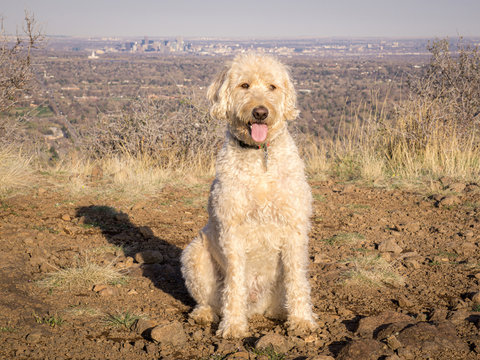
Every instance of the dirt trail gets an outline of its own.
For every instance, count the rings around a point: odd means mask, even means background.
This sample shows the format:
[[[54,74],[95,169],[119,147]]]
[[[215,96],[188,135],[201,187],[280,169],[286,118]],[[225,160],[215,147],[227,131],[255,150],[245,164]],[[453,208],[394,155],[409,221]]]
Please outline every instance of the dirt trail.
[[[314,308],[319,317],[319,329],[312,335],[301,337],[288,333],[283,323],[258,316],[250,321],[251,337],[234,342],[215,337],[215,327],[196,326],[187,316],[193,302],[187,293],[180,275],[179,253],[207,221],[205,206],[209,187],[207,183],[194,187],[165,187],[157,198],[130,204],[120,201],[100,201],[93,198],[69,199],[48,189],[32,196],[19,196],[0,202],[0,247],[3,251],[0,272],[0,358],[14,359],[279,359],[282,352],[286,359],[480,359],[480,188],[475,184],[460,184],[445,180],[438,184],[438,193],[429,196],[405,190],[391,190],[330,182],[311,183],[315,201],[315,211],[312,219],[310,273]],[[111,284],[63,289],[55,286],[43,287],[38,284],[48,273],[86,263],[115,268],[127,275],[127,280]],[[259,350],[261,341],[274,346],[275,351]]]

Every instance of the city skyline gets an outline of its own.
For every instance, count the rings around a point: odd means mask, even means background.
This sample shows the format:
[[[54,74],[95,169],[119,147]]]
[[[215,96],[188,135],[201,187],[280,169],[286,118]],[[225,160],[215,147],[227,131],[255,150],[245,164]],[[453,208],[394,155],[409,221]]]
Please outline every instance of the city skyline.
[[[198,1],[178,0],[155,1],[143,0],[134,1],[118,0],[76,1],[48,0],[0,0],[0,13],[3,17],[6,31],[12,33],[21,27],[25,8],[33,14],[47,35],[128,37],[146,35],[155,36],[214,37],[258,38],[331,37],[434,37],[457,36],[480,36],[480,24],[476,16],[480,11],[480,2],[474,0],[406,1],[376,0],[355,1],[351,0],[323,1],[301,0],[294,2],[282,0],[246,1],[241,2],[213,0]]]

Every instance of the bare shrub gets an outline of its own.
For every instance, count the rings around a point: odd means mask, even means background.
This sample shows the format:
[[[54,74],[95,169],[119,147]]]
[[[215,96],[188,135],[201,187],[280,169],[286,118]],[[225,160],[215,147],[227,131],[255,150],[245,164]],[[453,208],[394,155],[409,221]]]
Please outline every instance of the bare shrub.
[[[33,75],[31,66],[32,54],[32,50],[42,43],[44,36],[40,30],[33,14],[25,11],[25,18],[22,32],[18,33],[14,36],[8,36],[5,31],[3,23],[3,18],[0,18],[0,112],[4,112],[14,106],[18,100],[20,95],[27,91],[33,90]],[[16,119],[12,119],[6,116],[0,116],[0,139],[10,138],[10,137],[17,125]]]
[[[207,167],[211,165],[221,140],[221,133],[224,127],[220,122],[210,117],[205,103],[197,100],[193,97],[188,98],[137,100],[126,109],[117,113],[105,114],[100,117],[98,124],[85,132],[84,148],[85,152],[96,158],[123,155],[142,158],[147,157],[152,159],[158,164],[165,167],[174,166],[200,166]]]

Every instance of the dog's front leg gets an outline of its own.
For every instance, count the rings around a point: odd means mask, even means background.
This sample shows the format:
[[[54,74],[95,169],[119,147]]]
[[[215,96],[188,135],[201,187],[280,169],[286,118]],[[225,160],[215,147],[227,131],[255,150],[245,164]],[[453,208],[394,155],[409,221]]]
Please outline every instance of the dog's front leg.
[[[222,305],[222,318],[216,335],[226,338],[239,338],[244,337],[248,334],[247,309],[247,294],[245,274],[245,248],[243,245],[243,240],[233,235],[236,231],[230,231],[222,240],[226,264],[223,294]]]
[[[286,303],[288,314],[289,329],[294,332],[302,333],[314,330],[316,327],[315,316],[312,310],[312,306],[310,296],[310,287],[307,276],[308,264],[308,235],[295,232],[286,240],[282,253],[282,258],[284,269],[284,275],[286,295]]]

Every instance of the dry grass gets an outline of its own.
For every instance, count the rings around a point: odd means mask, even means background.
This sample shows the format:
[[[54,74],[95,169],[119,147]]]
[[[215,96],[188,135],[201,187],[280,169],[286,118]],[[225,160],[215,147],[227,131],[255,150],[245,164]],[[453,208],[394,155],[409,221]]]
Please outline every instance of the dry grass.
[[[0,148],[0,197],[4,196],[13,191],[28,188],[34,186],[36,182],[33,175],[34,171],[32,163],[32,158],[23,154],[21,150],[15,149],[12,147],[7,147],[3,148]]]
[[[365,255],[352,259],[353,269],[345,273],[345,283],[348,284],[364,285],[369,286],[381,286],[385,285],[398,286],[402,286],[404,283],[404,279],[399,275],[395,271],[391,264],[381,257],[377,255]]]
[[[430,184],[444,176],[467,182],[477,180],[480,173],[480,140],[479,136],[480,112],[480,54],[477,49],[462,47],[456,55],[450,53],[445,41],[431,45],[432,60],[424,76],[412,81],[407,100],[387,107],[387,98],[380,102],[373,93],[371,101],[375,106],[351,108],[353,123],[340,123],[336,136],[330,139],[320,139],[309,134],[295,133],[300,152],[305,161],[307,174],[313,179],[324,179],[331,176],[345,181],[360,181],[378,186],[424,184]],[[224,125],[209,117],[206,103],[193,94],[172,100],[139,101],[121,112],[103,115],[96,126],[83,132],[81,155],[74,153],[54,165],[44,165],[47,181],[56,188],[74,196],[91,195],[132,199],[154,195],[167,183],[195,183],[199,177],[211,177],[214,173],[215,156],[222,141]],[[7,146],[0,150],[0,195],[19,188],[33,186],[34,171],[31,159]]]
[[[89,289],[96,284],[114,284],[126,282],[126,277],[111,265],[98,265],[86,259],[83,262],[74,266],[69,268],[59,269],[46,275],[46,277],[38,282],[38,285],[44,287],[70,290],[81,289]]]

